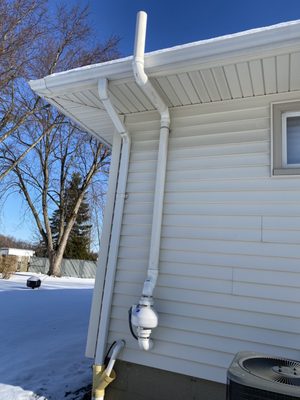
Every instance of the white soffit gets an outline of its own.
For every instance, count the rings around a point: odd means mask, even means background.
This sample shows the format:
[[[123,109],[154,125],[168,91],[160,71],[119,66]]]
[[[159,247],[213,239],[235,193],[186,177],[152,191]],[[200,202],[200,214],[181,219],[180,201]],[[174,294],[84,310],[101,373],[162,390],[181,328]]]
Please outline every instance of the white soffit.
[[[272,26],[170,48],[145,54],[145,69],[153,84],[170,107],[212,102],[300,90],[300,20]],[[98,78],[105,77],[110,81],[109,90],[112,100],[119,113],[125,115],[155,109],[134,81],[132,70],[132,56],[100,64],[96,64],[52,75],[30,82],[32,89],[105,143],[112,143],[113,126],[102,105],[97,92]]]

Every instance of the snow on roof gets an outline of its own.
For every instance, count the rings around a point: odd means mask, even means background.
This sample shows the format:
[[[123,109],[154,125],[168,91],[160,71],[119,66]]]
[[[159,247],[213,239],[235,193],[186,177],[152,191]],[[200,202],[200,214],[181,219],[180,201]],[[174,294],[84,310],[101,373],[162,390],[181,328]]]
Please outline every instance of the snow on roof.
[[[0,249],[0,254],[7,253],[10,255],[32,255],[36,252],[34,250],[28,249],[13,248],[9,247],[3,247],[1,248]]]
[[[257,28],[235,33],[188,43],[158,50],[150,52],[145,54],[145,64],[147,68],[147,60],[151,67],[155,59],[163,61],[167,58],[174,58],[173,63],[182,54],[187,64],[192,55],[204,57],[214,49],[223,53],[247,47],[256,47],[272,43],[282,42],[293,39],[300,39],[300,20],[295,20],[265,27]],[[64,77],[68,75],[87,72],[91,73],[94,70],[102,69],[105,70],[115,68],[116,74],[120,73],[119,69],[123,67],[125,73],[129,63],[131,63],[133,56],[126,57],[105,62],[88,65],[61,72],[55,73],[46,77],[49,79],[55,79]],[[38,82],[41,80],[34,80],[29,82],[33,90],[38,90]],[[191,56],[187,58],[187,53]]]
[[[270,26],[199,41],[151,52],[145,54],[145,71],[161,96],[170,107],[193,104],[226,100],[259,95],[300,90],[300,19]],[[90,65],[50,75],[34,81],[29,81],[32,89],[104,143],[111,145],[114,129],[98,95],[98,80],[105,77],[109,82],[109,93],[118,112],[123,115],[155,109],[136,84],[134,80],[132,64],[132,56],[97,64]],[[189,98],[188,89],[193,84],[193,101],[187,102]],[[203,89],[200,84],[203,78],[208,93],[203,98]],[[238,82],[253,82],[253,88],[248,88]],[[261,89],[260,82],[264,79],[270,83]],[[193,80],[193,74],[200,74],[202,78]],[[277,86],[273,88],[273,82],[277,82]],[[130,85],[129,90],[124,83]]]

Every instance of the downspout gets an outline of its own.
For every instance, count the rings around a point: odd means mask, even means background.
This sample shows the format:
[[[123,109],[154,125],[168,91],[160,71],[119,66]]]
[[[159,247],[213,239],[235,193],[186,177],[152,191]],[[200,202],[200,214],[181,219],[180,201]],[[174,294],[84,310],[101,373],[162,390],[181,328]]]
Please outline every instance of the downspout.
[[[159,270],[159,259],[164,195],[169,133],[170,129],[170,117],[168,108],[149,80],[144,70],[144,59],[146,32],[147,14],[141,10],[137,17],[133,64],[133,68],[135,80],[160,114],[160,132],[156,179],[154,200],[152,226],[148,267],[146,280],[144,282],[142,294],[138,305],[134,305],[130,310],[130,324],[137,326],[137,335],[134,335],[138,340],[140,348],[144,350],[152,349],[153,343],[150,337],[153,328],[157,327],[158,321],[158,317],[153,305],[153,292],[157,281]]]
[[[112,356],[110,361],[106,366],[105,359],[105,349],[107,340],[113,291],[116,269],[124,205],[126,195],[125,191],[126,187],[130,154],[131,142],[130,136],[118,113],[116,111],[109,97],[107,88],[108,84],[107,79],[103,78],[98,80],[98,89],[99,97],[103,104],[117,131],[120,135],[122,139],[121,155],[116,195],[109,250],[103,294],[97,346],[96,350],[95,361],[93,368],[93,379],[92,400],[99,400],[104,398],[104,388],[117,377],[112,369],[114,363],[119,353],[125,345],[125,340],[120,340],[115,343],[112,349]]]
[[[101,240],[100,251],[101,256],[99,259],[96,270],[95,287],[94,285],[93,295],[88,332],[88,336],[86,348],[86,357],[94,358],[95,354],[99,327],[99,316],[101,312],[101,308],[103,291],[104,286],[108,255],[109,251],[113,217],[115,204],[115,197],[117,189],[117,185],[119,170],[121,151],[122,139],[119,133],[115,131],[113,138],[113,142],[110,167],[108,191],[107,190],[106,202],[103,225]]]

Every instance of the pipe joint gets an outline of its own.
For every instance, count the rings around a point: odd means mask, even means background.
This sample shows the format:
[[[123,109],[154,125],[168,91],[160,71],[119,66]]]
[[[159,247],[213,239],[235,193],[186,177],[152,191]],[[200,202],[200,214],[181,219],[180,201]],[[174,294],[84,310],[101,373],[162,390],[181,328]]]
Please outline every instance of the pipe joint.
[[[115,109],[109,97],[108,86],[108,82],[106,78],[102,78],[98,80],[98,91],[99,97],[105,109],[119,134],[120,134],[123,140],[128,138],[129,135],[121,117],[119,115]]]
[[[129,134],[127,130],[125,132],[121,133],[120,134],[120,135],[122,139],[123,145],[126,144],[128,146],[132,145],[131,144],[131,139]]]
[[[143,297],[152,297],[153,295],[154,288],[155,288],[158,276],[158,269],[149,269],[147,275],[147,277],[144,283],[142,294]]]
[[[145,351],[148,351],[152,349],[154,345],[153,340],[150,339],[150,334],[151,336],[152,330],[150,329],[138,328],[137,330],[138,336],[138,340],[139,348]]]
[[[144,70],[144,62],[136,57],[134,57],[133,63],[132,63],[134,75],[136,81],[139,86],[143,87],[147,84],[148,80],[148,76],[146,74]]]
[[[116,379],[116,374],[114,370],[111,371],[110,375],[107,374],[104,365],[93,365],[93,378],[92,399],[94,400],[98,400],[103,399],[105,392],[106,387],[112,382]]]
[[[113,346],[111,350],[109,361],[107,365],[96,365],[98,364],[93,365],[93,378],[92,399],[94,400],[103,399],[105,392],[106,387],[112,382],[116,379],[116,374],[113,367],[119,354],[125,345],[125,340],[118,340]]]
[[[108,83],[107,79],[103,78],[98,80],[98,91],[99,97],[102,102],[105,101],[109,101],[108,90]]]
[[[163,108],[160,113],[161,115],[161,123],[160,128],[163,129],[167,129],[169,133],[170,125],[170,115],[168,107]]]

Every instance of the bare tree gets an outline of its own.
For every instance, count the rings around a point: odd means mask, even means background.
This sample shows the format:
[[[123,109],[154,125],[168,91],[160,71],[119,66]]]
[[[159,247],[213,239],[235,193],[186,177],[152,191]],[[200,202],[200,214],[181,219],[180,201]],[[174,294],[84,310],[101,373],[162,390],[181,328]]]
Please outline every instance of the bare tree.
[[[32,250],[34,246],[33,243],[31,243],[27,241],[19,240],[10,235],[8,236],[1,234],[0,235],[0,247],[9,247],[13,248],[30,249]]]
[[[24,105],[23,98],[26,95],[27,89],[25,81],[28,77],[32,62],[37,51],[37,47],[40,40],[44,34],[44,26],[43,22],[45,11],[45,0],[0,0],[0,13],[1,17],[0,24],[0,142],[1,150],[3,144],[26,120],[29,116],[33,114],[38,107],[43,107],[40,100],[36,98],[29,108]],[[2,162],[0,172],[0,181],[6,176],[12,167],[6,169],[6,164]]]
[[[2,93],[12,90],[14,81],[21,77],[26,77],[28,72],[28,68],[34,55],[39,39],[43,33],[43,17],[45,14],[45,0],[0,0],[0,13],[1,17],[0,22],[0,89]],[[9,118],[8,114],[5,115]]]
[[[102,44],[95,44],[93,38],[91,30],[87,23],[88,8],[76,6],[72,8],[62,5],[57,8],[55,17],[51,19],[45,11],[46,0],[0,0],[0,11],[1,15],[0,28],[0,182],[4,179],[26,156],[42,139],[47,134],[47,130],[40,131],[40,135],[33,139],[24,135],[25,146],[21,145],[21,141],[15,146],[15,136],[21,137],[24,133],[23,124],[35,123],[37,116],[44,115],[43,111],[49,107],[42,99],[34,95],[27,84],[28,79],[39,78],[52,73],[96,62],[103,62],[118,56],[117,46],[118,38],[112,37]],[[6,159],[7,151],[12,145],[17,153],[13,163]]]
[[[107,187],[103,181],[101,181],[100,185],[92,185],[90,192],[90,200],[91,216],[93,231],[93,238],[92,243],[95,249],[100,249],[100,243],[102,232],[102,228],[104,216],[104,212],[106,200]]]
[[[14,172],[15,178],[13,186],[18,187],[24,196],[35,221],[40,234],[46,247],[50,262],[49,275],[60,276],[60,266],[70,233],[75,222],[79,208],[85,195],[99,173],[107,174],[109,151],[94,139],[84,136],[75,128],[68,125],[63,129],[55,129],[40,142],[23,162],[15,167]],[[74,171],[79,172],[82,178],[82,183],[77,197],[73,203],[72,209],[67,219],[64,213],[66,199],[65,195],[68,179]],[[51,228],[51,214],[56,208],[61,209],[58,239],[54,242]]]
[[[107,148],[74,125],[64,116],[32,93],[28,87],[18,87],[18,96],[19,102],[29,113],[13,131],[2,141],[0,151],[0,177],[4,178],[9,173],[9,177],[6,181],[6,192],[18,190],[24,198],[36,224],[38,230],[46,247],[50,262],[49,275],[60,275],[60,265],[69,236],[77,216],[80,205],[84,197],[91,185],[103,184],[106,179],[109,161],[109,152]],[[109,59],[118,56],[117,48],[118,38],[111,38],[102,45],[96,44],[92,41],[91,31],[87,23],[87,9],[77,7],[69,8],[64,6],[58,8],[56,16],[48,24],[48,30],[39,37],[39,52],[33,52],[31,63],[28,67],[31,77],[40,77],[55,72]],[[66,186],[69,178],[74,172],[78,172],[82,178],[82,183],[71,213],[67,221],[64,214],[64,202]],[[61,209],[58,241],[54,241],[50,221],[53,211],[57,208]],[[101,173],[103,178],[98,178]]]

